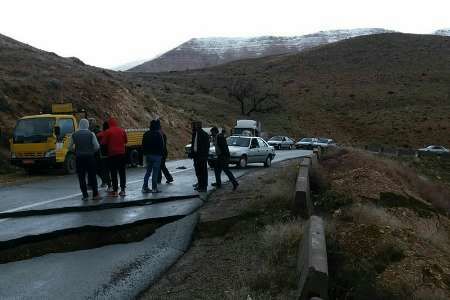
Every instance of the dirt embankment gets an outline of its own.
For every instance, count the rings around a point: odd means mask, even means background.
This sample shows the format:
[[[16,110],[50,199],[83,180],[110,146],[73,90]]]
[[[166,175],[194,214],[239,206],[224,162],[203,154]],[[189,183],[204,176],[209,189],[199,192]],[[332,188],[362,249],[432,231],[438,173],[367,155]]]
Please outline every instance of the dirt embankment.
[[[357,151],[342,150],[325,156],[313,177],[314,200],[328,220],[327,238],[331,284],[330,297],[338,299],[450,299],[450,221],[448,217],[449,191],[444,187],[437,185],[418,176],[412,169],[406,168],[398,163]]]
[[[274,164],[271,168],[259,170],[240,179],[240,186],[236,192],[232,192],[229,185],[214,193],[200,211],[201,219],[191,248],[169,271],[158,283],[143,294],[141,299],[249,299],[289,299],[295,296],[298,281],[296,271],[298,245],[302,234],[302,221],[294,218],[290,213],[294,192],[297,169],[293,161]]]

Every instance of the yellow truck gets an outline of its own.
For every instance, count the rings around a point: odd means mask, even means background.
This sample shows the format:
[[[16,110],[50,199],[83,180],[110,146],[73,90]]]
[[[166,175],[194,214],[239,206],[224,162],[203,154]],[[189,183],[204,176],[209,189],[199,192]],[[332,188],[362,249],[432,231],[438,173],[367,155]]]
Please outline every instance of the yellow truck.
[[[63,168],[67,174],[75,173],[76,169],[75,158],[74,153],[68,149],[69,144],[72,133],[78,128],[78,123],[77,114],[82,113],[86,118],[86,111],[75,112],[71,104],[53,104],[51,113],[28,116],[22,118],[17,121],[10,143],[11,164],[25,168],[29,172],[44,168]],[[146,129],[126,129],[128,135],[127,154],[129,165],[136,166],[142,163],[142,138]]]

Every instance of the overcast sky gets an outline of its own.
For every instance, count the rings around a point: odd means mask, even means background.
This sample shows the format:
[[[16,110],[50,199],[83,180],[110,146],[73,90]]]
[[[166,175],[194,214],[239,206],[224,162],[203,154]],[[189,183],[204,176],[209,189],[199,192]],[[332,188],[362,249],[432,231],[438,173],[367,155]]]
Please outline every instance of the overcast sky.
[[[1,0],[0,9],[0,33],[44,50],[55,52],[62,56],[75,56],[89,64],[102,67],[110,67],[140,59],[151,58],[172,48],[193,37],[225,36],[229,37],[271,35],[301,35],[323,30],[376,27],[414,33],[430,33],[435,30],[450,27],[450,1],[436,0],[370,0],[307,0],[253,0],[130,0],[126,1],[112,0]]]

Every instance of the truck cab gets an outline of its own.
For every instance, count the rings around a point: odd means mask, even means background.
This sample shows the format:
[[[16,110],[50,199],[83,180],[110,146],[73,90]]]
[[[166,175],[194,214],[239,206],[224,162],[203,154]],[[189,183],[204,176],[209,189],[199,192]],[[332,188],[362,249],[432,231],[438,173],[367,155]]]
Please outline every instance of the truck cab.
[[[232,135],[241,136],[252,136],[257,137],[261,136],[261,126],[260,122],[253,120],[236,120],[236,125],[233,130]]]
[[[11,158],[11,163],[15,165],[23,167],[28,170],[32,170],[41,167],[48,167],[58,165],[63,166],[67,173],[75,173],[75,160],[72,153],[68,155],[69,150],[68,146],[71,134],[77,129],[78,125],[77,121],[73,115],[68,115],[42,114],[24,117],[17,121],[10,144]]]

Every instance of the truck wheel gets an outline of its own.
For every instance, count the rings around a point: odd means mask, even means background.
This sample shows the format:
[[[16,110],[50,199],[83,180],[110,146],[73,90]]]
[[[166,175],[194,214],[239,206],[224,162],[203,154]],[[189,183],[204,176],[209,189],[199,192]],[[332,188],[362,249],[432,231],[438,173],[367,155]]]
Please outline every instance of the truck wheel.
[[[137,167],[139,165],[140,161],[139,152],[135,149],[134,149],[129,152],[129,160],[131,167]]]
[[[248,164],[247,158],[246,156],[242,156],[239,161],[238,167],[240,168],[244,168],[247,167],[247,162]]]
[[[67,175],[68,174],[72,174],[76,173],[76,159],[74,154],[72,153],[68,153],[64,162],[64,169]]]
[[[271,155],[268,155],[264,163],[264,167],[265,167],[267,168],[271,166],[272,159]]]

